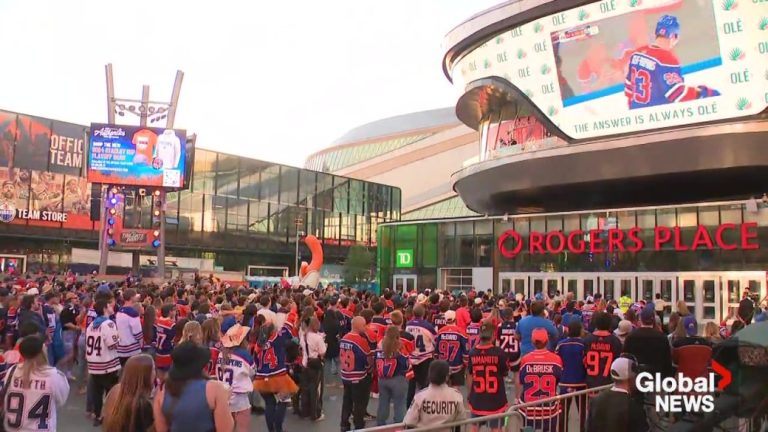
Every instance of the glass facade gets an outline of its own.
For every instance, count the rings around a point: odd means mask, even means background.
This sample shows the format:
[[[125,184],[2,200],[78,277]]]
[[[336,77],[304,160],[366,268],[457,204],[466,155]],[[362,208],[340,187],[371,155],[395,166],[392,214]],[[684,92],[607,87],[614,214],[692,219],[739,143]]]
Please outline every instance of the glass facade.
[[[402,214],[402,220],[417,220],[440,219],[479,216],[479,214],[467,208],[463,201],[460,197],[456,196],[406,213]]]
[[[505,221],[499,218],[479,218],[440,222],[405,223],[389,224],[380,227],[378,250],[379,279],[382,287],[390,286],[393,276],[401,274],[417,275],[419,288],[436,287],[438,271],[445,269],[493,268],[494,273],[505,272],[648,272],[707,271],[763,271],[768,263],[768,206],[760,204],[758,211],[749,211],[743,202],[727,204],[601,211],[513,217]],[[565,235],[576,230],[605,229],[609,227],[627,230],[634,227],[642,228],[640,236],[645,246],[640,252],[584,253],[531,254],[524,248],[512,260],[501,256],[496,242],[504,231],[513,229],[524,238],[532,231],[543,232],[562,231]],[[691,245],[698,226],[705,226],[711,237],[715,238],[717,227],[722,224],[740,224],[749,222],[756,223],[758,248],[753,250],[725,250],[718,247],[683,251],[676,251],[671,241],[658,250],[654,250],[653,232],[656,226],[680,227],[682,243]],[[413,267],[405,268],[395,266],[397,251],[413,249]],[[451,277],[451,284],[462,285],[456,281],[457,274],[466,279],[466,271],[452,270],[442,274],[443,283],[447,283],[446,277]],[[727,244],[738,243],[740,233],[729,229],[722,238]]]
[[[305,167],[312,170],[327,172],[333,172],[398,149],[429,137],[434,134],[421,134],[395,138],[393,139],[343,147],[322,152],[312,156],[305,162]]]

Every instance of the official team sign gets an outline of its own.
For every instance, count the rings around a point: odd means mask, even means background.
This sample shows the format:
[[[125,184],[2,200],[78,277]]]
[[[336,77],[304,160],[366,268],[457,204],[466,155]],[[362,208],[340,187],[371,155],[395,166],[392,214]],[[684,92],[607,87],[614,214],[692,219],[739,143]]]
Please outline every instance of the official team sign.
[[[186,160],[185,147],[187,134],[182,130],[102,124],[92,124],[90,132],[90,149],[88,157],[88,172],[87,177],[89,182],[119,185],[149,186],[175,188],[182,187]]]
[[[757,114],[768,106],[768,79],[765,68],[768,58],[768,17],[765,0],[604,0],[543,17],[499,34],[488,40],[456,62],[451,73],[454,85],[463,90],[467,84],[482,78],[497,77],[506,80],[523,94],[566,135],[574,139],[582,139],[700,123]]]

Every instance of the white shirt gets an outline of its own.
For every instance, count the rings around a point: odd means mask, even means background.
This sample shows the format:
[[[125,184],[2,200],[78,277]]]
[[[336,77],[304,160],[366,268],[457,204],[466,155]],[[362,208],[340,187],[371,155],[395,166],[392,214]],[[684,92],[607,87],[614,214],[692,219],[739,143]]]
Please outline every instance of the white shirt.
[[[21,384],[23,374],[21,366],[17,366],[12,377],[9,377],[9,386],[4,404],[7,408],[9,405],[15,409],[5,411],[4,420],[5,430],[14,432],[19,431],[57,431],[57,407],[63,406],[66,402],[70,391],[69,383],[61,371],[55,368],[47,366],[32,373],[30,377],[31,382],[28,388],[23,388]],[[46,417],[41,418],[42,413],[47,413]],[[48,405],[42,404],[47,400]]]
[[[300,331],[300,342],[302,354],[302,363],[305,368],[309,358],[318,358],[325,355],[327,349],[327,345],[325,342],[325,338],[323,334],[315,332],[308,332]]]
[[[277,314],[271,310],[265,307],[262,307],[262,308],[258,310],[257,315],[263,315],[265,318],[267,322],[269,322],[273,323],[276,329],[282,328],[280,327],[282,326],[278,327],[278,325]]]

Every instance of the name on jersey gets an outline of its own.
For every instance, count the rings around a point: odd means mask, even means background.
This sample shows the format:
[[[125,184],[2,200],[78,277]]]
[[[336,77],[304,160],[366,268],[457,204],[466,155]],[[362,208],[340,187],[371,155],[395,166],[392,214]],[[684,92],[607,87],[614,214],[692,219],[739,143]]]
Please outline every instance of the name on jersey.
[[[498,364],[500,360],[498,356],[490,355],[475,355],[477,356],[472,356],[471,360],[473,365],[488,364]]]
[[[30,379],[29,389],[34,390],[45,391],[47,386],[47,381],[45,380],[34,379]],[[22,388],[22,377],[14,377],[12,385],[13,388]]]
[[[608,343],[597,342],[593,342],[590,347],[591,350],[598,351],[605,351],[607,352],[612,351],[612,346]]]
[[[453,401],[423,401],[421,405],[421,411],[428,415],[451,415],[459,410],[460,403]]]
[[[441,333],[443,334],[440,334],[441,339],[446,340],[458,340],[458,338],[459,338],[457,334],[445,333]]]
[[[523,367],[526,373],[537,374],[554,374],[554,366],[549,364],[527,364]]]
[[[224,359],[222,356],[219,356],[217,360],[217,364],[221,366],[230,366],[239,367],[237,368],[243,367],[243,361],[232,358],[227,359],[229,360]]]
[[[646,69],[652,71],[656,69],[657,62],[656,61],[643,56],[636,55],[632,57],[631,63],[634,65],[637,65]]]

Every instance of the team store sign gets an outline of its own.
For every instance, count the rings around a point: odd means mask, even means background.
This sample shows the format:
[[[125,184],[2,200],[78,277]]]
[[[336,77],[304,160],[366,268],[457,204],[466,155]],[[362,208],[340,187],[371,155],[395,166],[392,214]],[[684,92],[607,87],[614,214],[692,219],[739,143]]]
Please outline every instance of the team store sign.
[[[717,248],[724,250],[759,250],[757,223],[750,222],[741,224],[724,223],[718,226],[713,235],[708,227],[699,224],[691,242],[683,241],[683,230],[679,227],[666,227],[660,226],[653,229],[652,245],[647,245],[643,239],[647,230],[637,227],[626,229],[613,228],[609,229],[576,230],[566,234],[561,231],[539,232],[532,232],[524,236],[514,230],[508,230],[502,233],[497,242],[498,250],[504,258],[512,259],[524,250],[532,254],[558,254],[566,251],[576,254],[588,253],[639,252],[650,246],[656,251],[673,246],[675,251],[683,251],[703,249],[710,250]],[[737,235],[735,241],[733,233]]]

